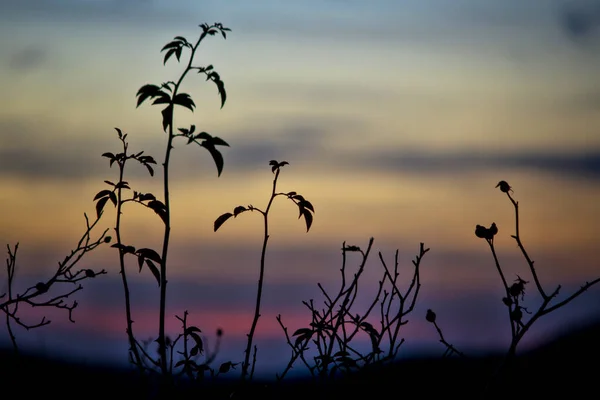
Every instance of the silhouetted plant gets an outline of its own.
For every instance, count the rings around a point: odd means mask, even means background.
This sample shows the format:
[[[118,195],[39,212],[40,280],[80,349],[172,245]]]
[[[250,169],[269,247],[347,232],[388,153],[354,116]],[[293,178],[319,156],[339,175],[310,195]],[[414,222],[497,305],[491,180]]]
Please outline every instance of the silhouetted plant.
[[[66,300],[83,288],[80,282],[107,273],[104,269],[97,271],[90,269],[75,269],[85,255],[102,244],[111,242],[111,237],[106,235],[108,228],[93,240],[91,234],[102,214],[98,213],[97,218],[90,224],[88,217],[85,213],[86,229],[73,250],[63,260],[58,262],[58,266],[53,275],[45,281],[41,281],[16,294],[14,288],[17,266],[17,255],[19,242],[12,248],[7,244],[8,254],[6,261],[7,279],[6,292],[0,294],[0,309],[5,313],[7,330],[14,349],[18,353],[17,341],[12,326],[12,322],[28,330],[41,327],[52,323],[44,315],[39,322],[32,323],[24,321],[18,314],[21,305],[26,305],[33,308],[46,307],[66,310],[69,321],[74,322],[72,313],[78,304],[76,300],[69,304]],[[65,289],[66,285],[71,288]]]
[[[152,371],[159,372],[170,383],[173,376],[185,375],[201,381],[206,371],[213,371],[207,365],[214,360],[214,354],[208,352],[198,327],[188,325],[187,310],[182,317],[176,316],[182,323],[182,333],[173,341],[168,338],[165,332],[165,320],[167,288],[167,258],[169,246],[171,226],[171,210],[169,180],[169,168],[175,138],[184,138],[187,144],[194,143],[208,150],[216,164],[218,175],[222,173],[224,160],[217,146],[229,146],[225,141],[206,132],[196,132],[195,125],[175,130],[174,123],[175,106],[184,107],[193,112],[196,105],[189,94],[179,91],[187,74],[192,71],[203,74],[217,86],[222,108],[227,100],[224,84],[212,65],[202,67],[194,65],[194,57],[200,44],[206,36],[212,36],[219,33],[225,38],[229,29],[218,23],[200,25],[202,31],[195,43],[188,42],[186,38],[179,36],[164,46],[161,51],[165,53],[163,63],[167,62],[173,55],[180,62],[184,50],[190,53],[187,64],[177,81],[168,81],[160,85],[145,84],[137,92],[137,107],[147,100],[153,100],[152,105],[165,105],[161,112],[162,116],[162,128],[168,136],[163,164],[163,201],[153,194],[132,190],[129,182],[125,180],[125,166],[130,159],[136,161],[147,169],[150,175],[154,176],[155,159],[142,151],[137,153],[128,152],[127,136],[119,128],[115,128],[122,146],[122,152],[116,154],[108,152],[101,156],[108,158],[111,167],[116,163],[119,169],[118,182],[104,181],[110,188],[98,192],[95,197],[97,213],[101,212],[109,200],[116,206],[116,242],[112,247],[118,248],[120,271],[125,297],[125,304],[130,355],[130,360],[143,372]],[[133,330],[133,318],[131,310],[131,300],[125,261],[127,253],[136,258],[140,273],[145,265],[158,283],[160,294],[158,343],[158,358],[151,356],[148,349],[149,341],[141,342],[137,340]],[[162,245],[160,252],[154,249],[145,247],[137,248],[125,242],[121,234],[123,206],[129,202],[136,203],[152,210],[157,214],[164,226]],[[202,363],[197,360],[200,355],[206,355],[206,362]],[[217,349],[222,332],[219,328],[217,332]],[[173,359],[175,352],[182,357],[178,362]],[[183,350],[177,350],[180,343]],[[220,373],[226,368],[221,366]],[[131,195],[125,197],[125,191]]]
[[[436,320],[437,318],[436,314],[429,308],[426,313],[426,320],[434,325],[437,331],[440,338],[440,342],[447,348],[441,357],[448,357],[455,354],[461,357],[466,357],[466,355],[460,351],[456,349],[456,347],[445,340],[441,329],[438,325]]]
[[[241,379],[244,380],[248,375],[251,380],[254,374],[256,359],[257,347],[254,345],[254,351],[252,367],[249,373],[248,370],[250,363],[250,355],[252,348],[253,340],[259,317],[264,279],[265,264],[267,244],[269,237],[269,224],[268,215],[275,198],[279,196],[283,196],[287,198],[297,205],[299,210],[299,218],[304,217],[308,233],[312,225],[314,209],[312,203],[296,192],[292,191],[285,193],[277,193],[277,183],[282,166],[290,164],[286,161],[281,161],[271,160],[269,164],[275,176],[273,181],[271,195],[264,211],[251,205],[235,207],[232,213],[228,212],[223,214],[216,219],[214,223],[214,231],[216,232],[227,220],[233,216],[234,218],[246,211],[255,211],[260,213],[263,217],[263,239],[260,262],[260,267],[255,310],[252,324],[249,332],[247,336],[247,343],[245,351],[245,358],[242,367]]]
[[[299,358],[314,378],[330,379],[335,377],[337,373],[346,374],[374,365],[382,365],[394,361],[401,346],[406,339],[399,337],[400,328],[409,321],[404,318],[412,312],[416,303],[421,284],[419,270],[422,258],[430,250],[421,243],[419,253],[413,261],[414,269],[412,279],[405,292],[400,289],[399,274],[398,249],[395,254],[395,262],[393,272],[387,265],[380,251],[378,255],[384,270],[373,299],[362,315],[354,312],[353,308],[357,297],[359,281],[364,271],[374,240],[371,238],[365,251],[354,245],[347,246],[344,241],[342,248],[341,286],[335,296],[330,296],[319,282],[318,286],[325,298],[324,303],[325,307],[319,310],[312,300],[302,302],[310,310],[312,320],[308,327],[298,329],[290,336],[281,316],[276,317],[285,334],[286,340],[292,351],[291,358],[282,374],[277,376],[278,380],[282,380]],[[346,258],[348,252],[360,253],[361,257],[358,269],[347,285]],[[355,344],[360,333],[366,334],[372,344],[370,350],[364,354]],[[377,328],[369,321],[370,313],[379,305],[379,323]],[[306,353],[310,342],[314,343],[316,355],[309,361]]]
[[[492,254],[497,271],[501,279],[505,294],[501,302],[506,306],[511,333],[511,339],[509,347],[503,361],[495,373],[493,378],[499,375],[502,371],[515,356],[518,345],[527,332],[538,319],[564,306],[582,294],[594,285],[600,282],[600,278],[587,282],[576,291],[561,301],[552,303],[558,295],[561,288],[560,284],[549,294],[543,287],[538,277],[534,262],[530,257],[524,246],[520,235],[519,214],[518,202],[512,197],[513,189],[506,181],[501,181],[495,186],[502,192],[506,194],[515,210],[515,234],[510,236],[516,241],[517,245],[526,261],[528,268],[542,301],[536,311],[530,311],[524,305],[526,285],[530,282],[523,279],[519,274],[510,285],[506,277],[498,258],[494,244],[494,239],[498,232],[498,228],[495,222],[491,224],[489,228],[476,224],[475,233],[477,237],[486,241]],[[444,340],[441,331],[435,322],[435,314],[429,310],[426,317],[428,321],[433,322],[441,338],[442,343],[446,345],[447,350],[458,351]]]

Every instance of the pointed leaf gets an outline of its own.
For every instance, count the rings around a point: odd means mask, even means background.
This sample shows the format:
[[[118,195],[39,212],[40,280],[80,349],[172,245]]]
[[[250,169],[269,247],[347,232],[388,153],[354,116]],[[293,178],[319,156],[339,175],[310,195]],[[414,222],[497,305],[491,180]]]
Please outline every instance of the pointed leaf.
[[[224,162],[222,154],[215,147],[212,143],[207,140],[201,143],[201,146],[206,148],[212,156],[218,171],[218,176],[220,176],[222,172]]]
[[[169,106],[162,110],[163,121],[162,122],[164,131],[167,131],[168,128],[171,124],[171,122],[173,114],[173,108],[170,104]]]
[[[109,196],[112,191],[113,190],[111,190],[105,189],[107,190],[103,190],[97,193],[94,198],[93,201],[95,201],[100,198],[102,197]]]
[[[160,287],[160,273],[158,269],[154,263],[151,260],[147,259],[145,260],[148,267],[156,279],[159,287]]]
[[[154,250],[149,248],[142,248],[137,250],[136,254],[144,258],[149,259],[156,262],[160,264],[161,262],[161,258],[159,254]]]
[[[138,98],[136,107],[139,107],[147,98],[151,97],[155,97],[160,90],[158,86],[151,84],[146,84],[139,89],[136,95]]]
[[[185,334],[189,335],[190,334],[193,332],[201,332],[201,331],[198,327],[194,326],[189,326],[191,327],[187,327],[186,331],[185,329]]]
[[[116,192],[111,192],[109,195],[109,197],[114,206],[117,206],[117,197],[115,193]]]
[[[178,93],[173,100],[173,103],[187,108],[192,111],[194,111],[195,104],[193,100],[191,98],[189,94],[185,93]]]
[[[225,222],[231,217],[233,216],[233,214],[228,212],[223,214],[216,219],[214,223],[214,232],[216,232],[222,225]]]
[[[100,216],[105,205],[109,198],[108,196],[102,198],[97,201],[96,206],[97,218],[100,218]]]
[[[116,156],[112,153],[110,152],[106,152],[102,154],[102,157],[106,157],[110,159],[114,159],[115,157]]]
[[[170,48],[168,52],[165,54],[164,58],[163,65],[165,65],[169,58],[175,53],[177,49],[175,48]]]
[[[222,109],[226,101],[226,97],[227,97],[225,89],[224,84],[220,79],[215,79],[214,81],[217,86],[219,94],[221,98],[221,107]]]
[[[313,217],[310,211],[304,208],[303,213],[305,220],[307,229],[307,233],[309,231],[313,221]]]
[[[153,102],[152,105],[163,104],[170,104],[171,102],[171,96],[168,94],[161,91],[157,94],[156,98],[157,97]]]
[[[137,259],[138,260],[139,272],[143,271],[142,270],[143,265],[144,261],[144,258],[142,256],[138,256]]]

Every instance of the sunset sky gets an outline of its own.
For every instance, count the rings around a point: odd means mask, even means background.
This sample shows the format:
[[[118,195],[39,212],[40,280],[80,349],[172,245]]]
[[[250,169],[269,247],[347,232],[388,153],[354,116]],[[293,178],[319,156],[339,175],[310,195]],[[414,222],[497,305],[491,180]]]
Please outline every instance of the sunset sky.
[[[392,264],[396,248],[406,285],[421,241],[431,249],[422,261],[420,298],[405,330],[406,352],[426,347],[443,353],[434,329],[424,318],[426,309],[435,309],[447,340],[466,350],[505,349],[511,336],[502,297],[503,289],[487,244],[473,234],[476,225],[498,224],[497,251],[508,280],[531,277],[514,240],[514,211],[509,199],[494,186],[502,179],[509,182],[520,205],[522,238],[548,291],[562,283],[561,298],[600,275],[600,133],[600,1],[446,0],[199,1],[195,0],[0,0],[0,84],[0,245],[19,243],[18,286],[27,287],[47,278],[77,242],[85,227],[84,214],[95,215],[93,197],[118,175],[101,153],[120,151],[115,126],[128,133],[131,151],[144,151],[163,162],[165,142],[159,107],[146,104],[136,109],[136,92],[141,85],[177,79],[183,66],[172,59],[163,67],[162,46],[179,34],[195,42],[202,23],[221,22],[232,30],[225,40],[217,36],[205,39],[194,63],[200,66],[212,64],[225,83],[228,99],[222,110],[216,86],[191,73],[181,88],[195,99],[196,111],[178,110],[175,117],[178,128],[192,124],[230,143],[223,151],[226,165],[220,178],[208,151],[176,142],[171,166],[172,240],[169,262],[168,328],[174,335],[179,327],[174,315],[186,311],[212,342],[217,327],[224,328],[223,357],[240,360],[253,313],[262,239],[261,215],[245,213],[213,233],[213,220],[238,205],[266,206],[273,178],[268,162],[272,159],[288,161],[279,178],[279,192],[298,191],[315,206],[314,224],[309,233],[291,201],[278,197],[271,215],[262,316],[259,322],[258,372],[268,374],[280,371],[290,354],[274,316],[281,314],[292,332],[310,320],[302,300],[322,301],[316,282],[333,291],[339,286],[342,242],[366,247],[370,237],[376,238],[361,291],[367,301],[383,271],[377,252]],[[85,284],[71,325],[64,313],[53,316],[51,325],[35,331],[16,330],[24,347],[89,360],[126,362],[125,319],[116,250],[105,246],[81,260],[81,268],[105,268],[109,273]],[[600,315],[599,286],[534,326],[526,345]],[[139,275],[134,258],[130,264],[136,327],[142,339],[157,333],[158,287],[147,269]],[[152,211],[128,205],[124,219],[124,241],[135,246],[160,248],[163,227]],[[160,164],[154,179],[142,168],[133,167],[125,173],[132,188],[162,197]],[[108,205],[97,232],[115,227],[115,209]],[[526,290],[531,310],[540,302],[533,283]],[[5,328],[1,328],[0,343],[9,344]],[[350,256],[348,265],[355,269],[359,258]],[[5,290],[5,276],[0,274],[0,294]]]

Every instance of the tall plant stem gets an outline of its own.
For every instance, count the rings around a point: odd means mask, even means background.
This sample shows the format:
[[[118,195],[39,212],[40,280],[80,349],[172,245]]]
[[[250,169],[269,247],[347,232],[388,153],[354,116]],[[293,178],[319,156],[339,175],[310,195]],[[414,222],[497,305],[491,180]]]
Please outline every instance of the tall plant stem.
[[[143,364],[139,352],[133,331],[133,323],[131,309],[131,303],[129,286],[126,273],[124,256],[126,255],[121,247],[119,253],[120,272],[124,291],[127,326],[127,333],[130,346],[130,349],[134,364],[143,372]],[[117,241],[118,244],[122,245],[121,232],[122,200],[122,188],[119,184],[117,191],[117,210],[115,230]],[[124,167],[125,161],[122,161],[119,165],[119,182],[123,182],[124,174]],[[126,154],[127,148],[127,144],[123,141],[124,154]]]
[[[168,107],[171,107],[170,119],[168,129],[168,136],[163,167],[163,180],[165,212],[164,231],[161,262],[160,267],[160,300],[159,323],[159,339],[158,337],[159,349],[160,365],[162,373],[165,376],[170,373],[167,360],[167,355],[165,329],[166,298],[167,288],[167,259],[171,228],[170,223],[170,215],[169,170],[170,156],[173,148],[174,130],[173,126],[174,118],[174,104],[172,100]],[[189,60],[187,66],[181,75],[173,90],[171,98],[174,99],[178,92],[179,88],[188,72],[192,69],[192,64],[197,48],[206,35],[204,32],[192,48]]]
[[[259,278],[254,316],[250,331],[248,335],[247,345],[245,351],[245,359],[242,368],[242,380],[244,380],[248,374],[249,362],[253,339],[260,314],[260,310],[264,278],[265,262],[267,245],[269,237],[268,214],[274,199],[276,196],[276,189],[277,181],[280,171],[281,170],[277,169],[274,177],[271,196],[268,205],[263,213],[262,211],[264,227],[264,235],[261,253]],[[250,374],[250,379],[252,379],[252,374]],[[252,370],[254,372],[254,364]]]

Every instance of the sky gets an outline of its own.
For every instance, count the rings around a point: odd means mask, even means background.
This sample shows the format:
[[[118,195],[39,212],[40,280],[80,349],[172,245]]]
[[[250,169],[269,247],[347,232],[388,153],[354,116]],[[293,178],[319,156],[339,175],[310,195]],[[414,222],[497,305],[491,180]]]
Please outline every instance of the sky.
[[[507,348],[510,333],[502,298],[503,288],[487,244],[473,234],[476,225],[498,224],[496,249],[508,280],[531,276],[514,240],[514,208],[495,186],[501,179],[509,182],[519,203],[521,236],[547,292],[561,283],[560,299],[600,274],[599,253],[600,189],[600,1],[389,0],[225,1],[107,0],[0,0],[0,84],[0,243],[19,244],[17,284],[23,289],[48,276],[72,249],[85,228],[84,213],[94,216],[93,196],[119,175],[100,154],[120,151],[115,126],[128,134],[130,149],[152,155],[159,163],[154,179],[141,167],[125,171],[132,188],[161,196],[161,168],[166,140],[158,107],[145,104],[136,109],[136,92],[143,84],[176,80],[184,66],[172,60],[163,66],[162,46],[180,34],[193,42],[201,32],[198,24],[220,22],[232,30],[225,39],[211,36],[201,44],[195,64],[212,65],[224,81],[228,98],[222,110],[216,86],[190,73],[181,88],[195,99],[196,111],[178,110],[175,117],[177,127],[193,125],[230,143],[223,151],[225,166],[220,178],[207,151],[176,141],[171,167],[172,236],[169,260],[167,327],[175,335],[179,326],[174,316],[186,311],[213,344],[217,327],[225,330],[220,357],[242,360],[245,335],[252,320],[262,241],[261,215],[245,213],[213,232],[214,219],[238,205],[267,206],[273,177],[268,160],[288,161],[279,178],[278,190],[299,192],[315,206],[314,223],[309,233],[291,201],[278,197],[272,207],[263,304],[257,335],[259,347],[257,373],[279,373],[291,353],[275,317],[280,313],[291,331],[306,325],[311,317],[302,300],[323,301],[317,282],[334,291],[340,283],[341,243],[366,247],[370,237],[375,239],[357,306],[365,307],[383,272],[378,251],[390,266],[398,249],[401,277],[410,282],[412,263],[422,241],[430,250],[422,260],[420,297],[405,329],[405,352],[444,351],[433,328],[424,318],[427,309],[433,309],[448,341],[470,351]],[[106,269],[109,273],[84,283],[71,324],[63,312],[52,316],[52,324],[33,331],[17,330],[19,341],[29,349],[90,361],[126,362],[125,314],[116,250],[104,245],[79,262],[82,268]],[[593,288],[571,304],[535,324],[523,346],[535,346],[560,331],[600,316],[600,289]],[[152,275],[130,260],[135,327],[141,338],[157,335],[158,289]],[[125,210],[123,236],[132,246],[161,248],[161,220],[147,210],[130,206]],[[115,210],[108,206],[97,231],[114,228]],[[531,283],[526,292],[532,309],[540,302]],[[41,315],[38,309],[24,312],[32,320]],[[352,254],[347,262],[355,268],[360,260]],[[0,329],[0,341],[9,344],[5,329]]]

